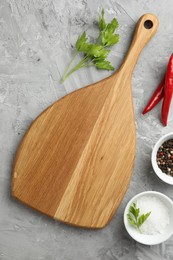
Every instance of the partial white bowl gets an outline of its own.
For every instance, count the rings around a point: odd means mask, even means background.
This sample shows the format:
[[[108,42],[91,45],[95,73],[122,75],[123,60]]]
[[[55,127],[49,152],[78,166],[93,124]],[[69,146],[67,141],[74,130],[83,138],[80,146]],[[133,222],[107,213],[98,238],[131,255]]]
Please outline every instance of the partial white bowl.
[[[154,191],[147,191],[138,194],[131,199],[128,203],[125,209],[124,214],[124,224],[126,229],[128,233],[133,239],[142,244],[149,245],[154,245],[159,244],[165,241],[171,237],[172,234],[173,236],[173,204],[172,200],[165,195],[161,193]],[[139,231],[131,225],[130,224],[128,220],[127,215],[129,213],[129,209],[132,203],[135,203],[138,199],[138,198],[142,196],[154,196],[161,200],[167,207],[169,210],[170,217],[170,221],[169,225],[165,228],[165,230],[162,234],[150,235],[146,235],[139,233]]]
[[[166,141],[170,139],[173,139],[173,132],[171,133],[170,133],[166,135],[165,135],[158,140],[153,149],[151,157],[151,160],[154,171],[159,178],[166,183],[171,184],[169,185],[173,185],[173,177],[171,176],[169,176],[161,171],[162,170],[158,167],[156,159],[157,153],[158,150],[161,145]]]

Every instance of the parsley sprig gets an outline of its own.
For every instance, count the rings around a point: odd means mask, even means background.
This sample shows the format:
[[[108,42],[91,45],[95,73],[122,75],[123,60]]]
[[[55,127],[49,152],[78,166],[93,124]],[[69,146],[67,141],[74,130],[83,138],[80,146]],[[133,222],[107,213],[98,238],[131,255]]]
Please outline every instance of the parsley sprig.
[[[134,203],[130,206],[129,211],[129,213],[127,215],[129,223],[137,229],[141,234],[141,230],[140,228],[145,221],[146,221],[149,216],[150,216],[151,212],[149,212],[145,214],[139,215],[140,214],[140,210],[141,209],[137,208],[136,203]]]
[[[107,47],[114,45],[119,42],[119,34],[115,34],[114,32],[118,27],[118,22],[115,17],[111,22],[107,24],[104,17],[104,9],[102,9],[101,14],[100,16],[99,14],[99,35],[95,41],[95,43],[89,43],[88,39],[85,32],[83,32],[81,36],[77,39],[75,46],[75,52],[73,57],[71,61],[65,71],[61,79],[61,82],[64,82],[70,75],[76,71],[81,68],[87,67],[94,66],[98,69],[113,70],[115,69],[107,59],[108,55],[110,51]],[[71,69],[70,68],[74,60],[79,53],[83,53],[84,57],[80,60],[78,64],[76,65]]]

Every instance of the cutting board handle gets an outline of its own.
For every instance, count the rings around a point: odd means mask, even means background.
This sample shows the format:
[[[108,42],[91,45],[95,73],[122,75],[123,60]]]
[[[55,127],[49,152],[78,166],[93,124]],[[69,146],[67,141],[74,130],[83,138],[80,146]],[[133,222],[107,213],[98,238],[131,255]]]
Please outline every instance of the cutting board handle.
[[[142,50],[156,32],[159,24],[158,20],[156,16],[152,14],[144,14],[139,20],[136,27],[132,42],[129,50],[124,61],[119,70],[125,72],[129,73],[128,74],[133,72],[135,66],[139,56]]]

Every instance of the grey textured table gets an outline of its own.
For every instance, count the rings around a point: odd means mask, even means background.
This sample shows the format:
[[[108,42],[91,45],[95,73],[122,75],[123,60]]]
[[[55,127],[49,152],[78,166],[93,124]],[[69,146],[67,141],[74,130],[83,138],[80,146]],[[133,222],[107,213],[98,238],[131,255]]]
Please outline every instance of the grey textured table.
[[[148,247],[140,245],[131,239],[124,229],[122,218],[125,206],[130,198],[141,191],[150,190],[156,190],[164,193],[173,199],[172,186],[163,183],[154,175],[150,161],[152,147],[159,137],[171,131],[173,126],[173,121],[165,129],[160,122],[160,105],[144,118],[141,114],[141,110],[164,74],[166,64],[172,51],[173,41],[173,0],[156,1],[148,0],[106,0],[102,1],[96,0],[16,0],[0,0],[0,7],[0,150],[1,157],[0,166],[0,259],[5,260],[119,260],[173,260],[173,237],[161,245]],[[133,177],[128,191],[116,215],[106,228],[96,231],[80,229],[68,226],[50,219],[32,210],[13,200],[10,195],[12,164],[17,147],[29,125],[37,115],[53,102],[72,91],[110,75],[110,72],[98,71],[93,68],[81,71],[76,73],[62,85],[59,83],[60,77],[72,54],[72,48],[78,35],[86,29],[91,38],[98,32],[93,24],[102,5],[104,6],[107,19],[117,17],[120,24],[119,32],[121,36],[121,42],[111,51],[110,59],[117,69],[120,65],[129,45],[134,27],[139,17],[146,12],[153,12],[158,16],[160,23],[158,32],[145,49],[141,55],[133,75],[133,98],[136,118],[137,138],[137,152]]]

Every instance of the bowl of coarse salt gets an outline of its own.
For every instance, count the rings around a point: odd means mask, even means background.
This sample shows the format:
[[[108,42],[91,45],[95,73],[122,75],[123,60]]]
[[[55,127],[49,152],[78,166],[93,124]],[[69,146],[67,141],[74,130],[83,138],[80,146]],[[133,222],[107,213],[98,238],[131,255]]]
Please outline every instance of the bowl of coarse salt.
[[[165,241],[170,238],[173,233],[173,204],[172,200],[165,195],[161,193],[154,191],[147,191],[138,194],[131,199],[128,203],[125,209],[124,214],[124,224],[127,231],[132,238],[138,242],[147,245],[152,245],[159,244]]]

